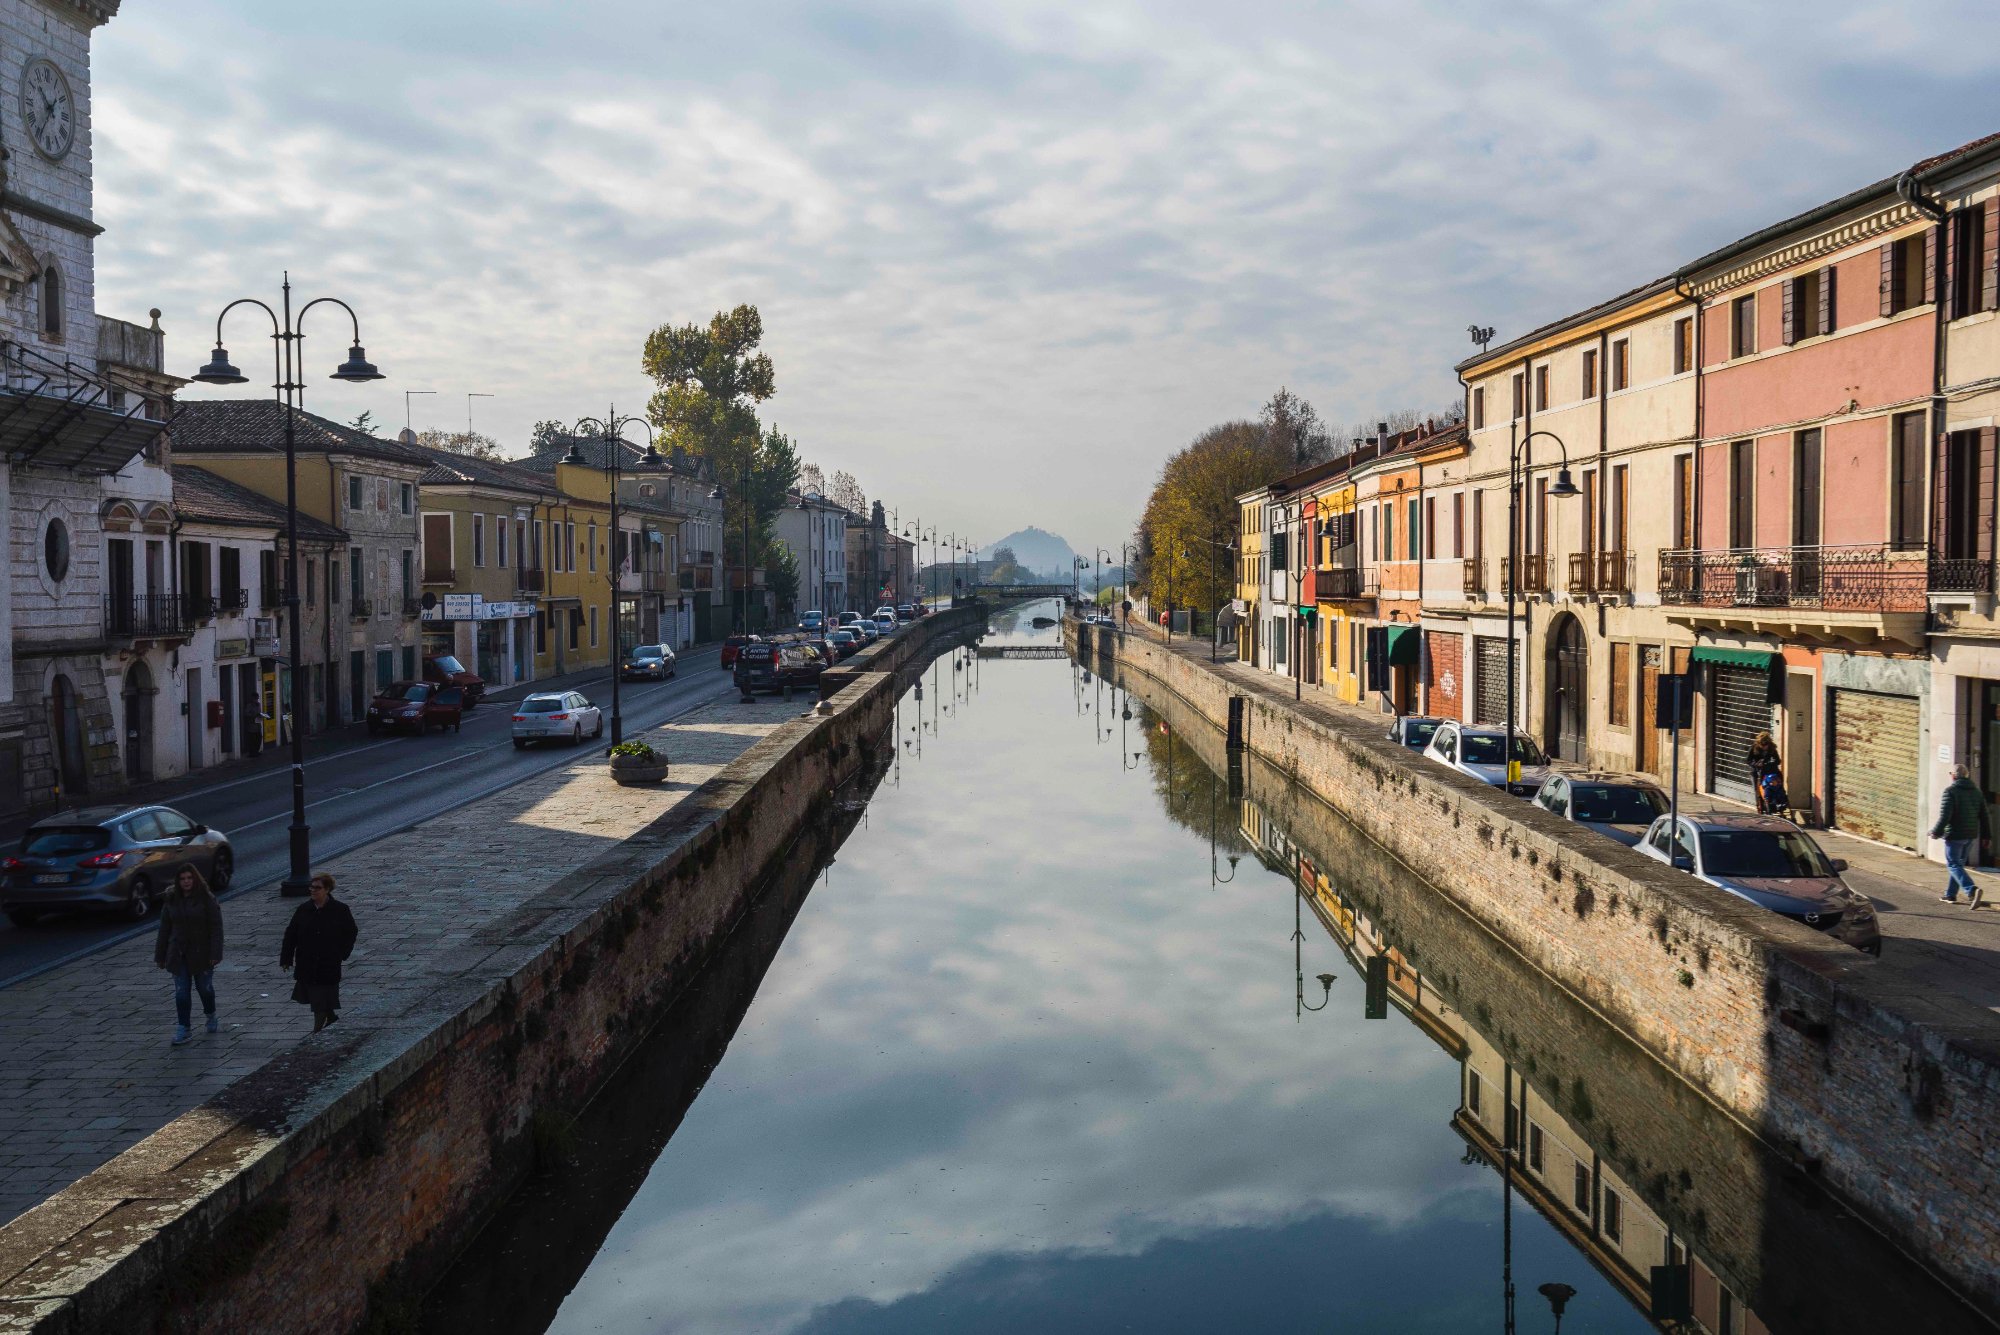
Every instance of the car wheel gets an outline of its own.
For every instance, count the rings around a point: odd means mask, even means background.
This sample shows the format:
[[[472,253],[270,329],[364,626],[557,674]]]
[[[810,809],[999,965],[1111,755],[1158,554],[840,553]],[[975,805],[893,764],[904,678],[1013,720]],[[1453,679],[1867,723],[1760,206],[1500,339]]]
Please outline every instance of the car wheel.
[[[573,727],[572,742],[572,746],[580,746],[583,736],[581,729],[580,722]]]
[[[233,855],[228,848],[219,848],[214,855],[209,879],[211,890],[217,894],[227,888],[233,876]]]
[[[135,920],[144,919],[149,915],[153,907],[150,883],[146,877],[137,875],[132,882],[127,903],[124,909],[125,916]]]
[[[22,908],[6,910],[6,916],[13,925],[19,928],[26,928],[32,926],[40,920],[41,914],[34,910]]]
[[[593,740],[601,738],[603,734],[604,726],[603,718],[601,712],[597,716],[594,730],[592,736]]]
[[[513,747],[518,750],[525,750],[529,744],[528,739],[520,738],[513,738]]]

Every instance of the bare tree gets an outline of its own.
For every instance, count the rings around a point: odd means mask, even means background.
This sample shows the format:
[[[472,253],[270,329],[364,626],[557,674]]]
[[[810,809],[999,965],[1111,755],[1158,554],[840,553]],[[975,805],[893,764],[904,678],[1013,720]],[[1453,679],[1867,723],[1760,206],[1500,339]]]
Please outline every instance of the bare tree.
[[[799,469],[798,486],[802,493],[817,493],[823,496],[828,494],[827,481],[821,468],[815,463],[806,462],[801,464]]]
[[[845,470],[839,470],[834,474],[830,498],[849,511],[866,519],[868,513],[868,503],[864,492],[852,474]]]
[[[416,434],[419,445],[483,460],[496,461],[504,458],[500,445],[494,438],[473,431],[451,432],[430,428]]]
[[[1260,419],[1264,426],[1290,453],[1295,465],[1304,466],[1330,458],[1334,452],[1334,438],[1311,404],[1282,386],[1263,407]]]

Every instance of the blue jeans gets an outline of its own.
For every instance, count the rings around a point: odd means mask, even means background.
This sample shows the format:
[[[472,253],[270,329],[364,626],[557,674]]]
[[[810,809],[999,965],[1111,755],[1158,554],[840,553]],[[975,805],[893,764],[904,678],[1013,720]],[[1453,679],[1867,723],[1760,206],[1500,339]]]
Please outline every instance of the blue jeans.
[[[174,997],[178,1024],[184,1028],[189,1027],[191,1016],[191,989],[200,993],[205,1016],[214,1016],[216,1007],[213,985],[213,969],[206,969],[196,973],[183,968],[173,971]]]
[[[1947,839],[1945,843],[1946,861],[1949,878],[1946,899],[1953,902],[1961,890],[1970,898],[1978,895],[1978,888],[1967,870],[1967,864],[1972,854],[1976,841],[1972,839]]]

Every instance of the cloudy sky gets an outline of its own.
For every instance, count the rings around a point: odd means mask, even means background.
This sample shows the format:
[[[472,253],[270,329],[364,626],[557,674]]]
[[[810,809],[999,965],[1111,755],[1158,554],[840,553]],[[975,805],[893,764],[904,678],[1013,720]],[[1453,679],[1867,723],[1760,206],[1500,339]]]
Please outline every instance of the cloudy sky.
[[[234,295],[272,293],[288,265],[305,293],[348,297],[386,382],[313,391],[310,408],[401,426],[410,389],[416,425],[463,426],[471,391],[475,425],[519,449],[532,422],[645,403],[637,352],[648,329],[746,301],[761,307],[780,388],[766,413],[829,472],[845,467],[901,515],[984,540],[1033,522],[1089,548],[1127,533],[1162,457],[1211,422],[1251,413],[1281,383],[1305,394],[1334,422],[1451,400],[1470,322],[1496,325],[1502,338],[1660,273],[1718,243],[1999,127],[2000,12],[1984,0],[1895,3],[1473,3],[1468,0],[1333,4],[1056,2],[663,5],[653,0],[360,0],[326,6],[225,0],[128,0],[94,47],[99,309],[133,319],[161,306],[176,364],[199,365],[215,310]],[[344,330],[309,327],[330,370]],[[256,335],[247,321],[230,339],[243,362]]]

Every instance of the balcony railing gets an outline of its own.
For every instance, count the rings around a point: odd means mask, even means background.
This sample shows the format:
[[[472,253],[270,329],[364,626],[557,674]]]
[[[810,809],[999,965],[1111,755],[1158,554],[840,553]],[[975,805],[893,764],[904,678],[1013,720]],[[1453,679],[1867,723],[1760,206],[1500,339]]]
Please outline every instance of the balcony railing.
[[[1616,596],[1631,591],[1630,554],[1621,551],[1571,553],[1568,557],[1567,591],[1572,595]]]
[[[643,591],[657,593],[679,593],[678,578],[672,571],[644,571],[642,575]]]
[[[1377,573],[1374,569],[1336,568],[1317,571],[1318,598],[1332,600],[1357,599],[1375,597],[1379,588]]]
[[[1726,608],[1810,608],[1833,611],[1876,612],[1915,612],[1924,610],[1931,565],[1924,550],[1898,550],[1883,544],[1750,549],[1672,550],[1660,553],[1660,599],[1667,605]]]
[[[188,634],[191,626],[183,599],[170,594],[157,595],[140,595],[107,599],[106,614],[107,631],[111,637],[130,640],[183,637]]]
[[[1517,592],[1526,595],[1548,592],[1548,561],[1545,555],[1529,554],[1522,558],[1520,583]],[[1502,557],[1501,562],[1501,576],[1503,589],[1512,581],[1512,558]]]
[[[1991,593],[1993,586],[1993,563],[1987,558],[1944,558],[1932,557],[1928,562],[1930,591],[1942,593]]]
[[[350,601],[350,617],[355,620],[367,620],[373,616],[373,603],[371,599],[365,598],[355,598]]]
[[[1479,598],[1483,594],[1484,583],[1483,562],[1480,557],[1464,558],[1462,565],[1462,590],[1464,598],[1471,600]]]
[[[219,611],[226,614],[241,613],[248,609],[248,590],[240,588],[224,588],[220,593],[218,603]]]
[[[211,620],[218,614],[218,599],[205,592],[185,592],[180,597],[180,614],[186,624],[190,626]]]
[[[517,568],[516,573],[516,587],[519,592],[539,594],[545,591],[545,571],[540,568]]]

